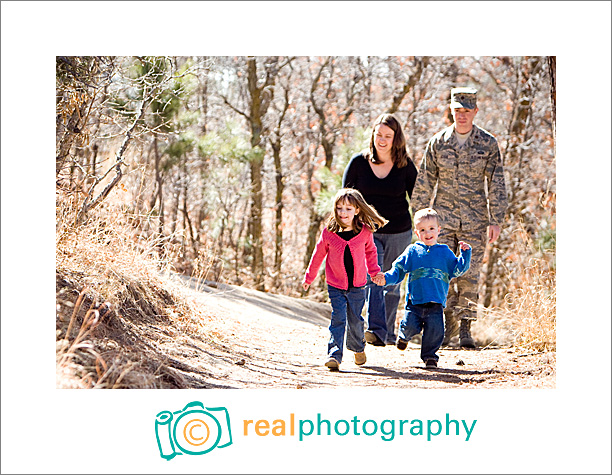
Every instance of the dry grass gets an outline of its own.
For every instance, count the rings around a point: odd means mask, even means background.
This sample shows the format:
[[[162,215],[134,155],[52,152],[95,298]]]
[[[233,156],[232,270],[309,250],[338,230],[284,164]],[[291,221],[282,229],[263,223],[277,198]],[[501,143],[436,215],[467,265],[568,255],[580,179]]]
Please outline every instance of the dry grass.
[[[547,352],[556,350],[556,273],[552,264],[553,256],[540,252],[524,229],[519,229],[514,235],[514,263],[513,268],[517,269],[508,278],[509,290],[504,299],[504,304],[499,308],[484,309],[479,322],[480,340],[487,340],[487,344],[511,344],[526,351]]]
[[[153,240],[143,242],[136,239],[128,229],[109,217],[121,215],[106,210],[103,218],[94,216],[85,226],[72,227],[74,212],[64,200],[57,207],[56,242],[56,342],[56,383],[58,388],[178,388],[195,386],[188,376],[190,370],[168,356],[175,349],[177,336],[188,338],[192,346],[201,347],[219,344],[206,330],[205,326],[210,317],[205,310],[192,304],[185,296],[181,287],[162,277],[159,271],[167,270],[167,264],[158,259],[155,251],[157,243]]]
[[[515,345],[527,349],[537,351],[556,351],[556,297],[555,274],[546,268],[544,261],[539,259],[533,259],[525,269],[522,287],[507,295],[505,309],[512,317],[513,328],[515,333]]]

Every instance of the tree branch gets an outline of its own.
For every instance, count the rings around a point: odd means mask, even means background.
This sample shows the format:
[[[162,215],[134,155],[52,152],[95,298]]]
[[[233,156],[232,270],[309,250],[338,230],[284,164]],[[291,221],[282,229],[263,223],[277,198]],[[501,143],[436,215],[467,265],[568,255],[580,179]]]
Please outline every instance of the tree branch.
[[[144,115],[145,111],[149,104],[151,99],[143,102],[138,115],[128,130],[124,140],[119,150],[116,155],[116,162],[114,166],[110,168],[102,177],[96,179],[89,192],[77,217],[77,224],[80,223],[88,212],[96,207],[107,197],[110,192],[122,178],[123,173],[121,166],[124,162],[124,154],[128,145],[133,138],[132,134],[138,123]],[[114,167],[116,174],[112,181],[94,198],[92,198],[95,187],[111,172]]]
[[[224,95],[220,95],[221,97],[224,101],[224,103],[237,113],[243,116],[248,120],[250,119],[249,115],[233,106]]]

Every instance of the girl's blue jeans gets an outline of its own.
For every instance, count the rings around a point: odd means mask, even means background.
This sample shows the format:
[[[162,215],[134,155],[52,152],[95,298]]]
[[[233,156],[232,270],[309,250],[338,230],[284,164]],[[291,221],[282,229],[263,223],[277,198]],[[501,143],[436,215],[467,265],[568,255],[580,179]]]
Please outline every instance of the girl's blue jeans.
[[[444,329],[443,306],[437,303],[420,304],[416,305],[408,302],[406,306],[406,313],[400,323],[398,334],[401,339],[408,341],[415,335],[423,331],[421,350],[421,360],[426,361],[432,359],[438,361],[437,351],[441,346],[444,336]]]
[[[361,314],[365,301],[365,287],[355,287],[344,290],[328,285],[328,294],[331,302],[332,310],[331,320],[329,328],[330,334],[330,339],[328,345],[328,356],[335,358],[338,362],[342,362],[344,341],[346,332],[346,347],[350,350],[356,352],[363,352],[365,347],[364,330],[364,320]]]

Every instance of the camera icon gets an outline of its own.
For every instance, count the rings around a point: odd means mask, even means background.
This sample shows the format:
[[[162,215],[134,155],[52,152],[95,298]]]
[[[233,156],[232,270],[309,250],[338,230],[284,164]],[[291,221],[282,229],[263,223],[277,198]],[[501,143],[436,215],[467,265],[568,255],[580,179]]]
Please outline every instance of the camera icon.
[[[177,455],[187,454],[192,455],[201,455],[209,452],[216,448],[223,448],[232,444],[232,440],[229,415],[227,409],[223,407],[205,408],[201,402],[195,401],[186,405],[182,410],[174,412],[162,411],[156,415],[155,427],[157,442],[161,457],[168,461]]]

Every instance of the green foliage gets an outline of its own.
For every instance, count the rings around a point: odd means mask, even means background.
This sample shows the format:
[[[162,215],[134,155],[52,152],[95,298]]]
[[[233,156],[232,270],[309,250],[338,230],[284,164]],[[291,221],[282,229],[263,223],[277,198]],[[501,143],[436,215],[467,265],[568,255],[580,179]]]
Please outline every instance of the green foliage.
[[[178,115],[176,119],[176,126],[177,130],[184,130],[188,128],[197,124],[200,117],[200,112],[196,111],[182,110]]]
[[[171,68],[171,64],[168,58],[160,56],[144,56],[135,58],[128,69],[128,75],[134,79],[138,79],[147,77],[149,82],[160,82],[166,74],[167,71]]]
[[[179,158],[183,157],[194,149],[196,140],[195,132],[191,131],[187,130],[187,131],[180,133],[177,139],[170,142],[168,146],[164,149],[162,153],[174,158]]]
[[[332,172],[327,167],[323,167],[315,172],[315,177],[321,184],[321,191],[316,195],[315,200],[314,207],[317,214],[322,217],[327,215],[332,210],[333,200],[334,196],[341,187],[342,179],[342,174]]]
[[[163,57],[148,56],[133,59],[126,68],[126,73],[123,79],[126,87],[122,87],[111,97],[109,104],[112,109],[120,114],[138,111],[141,102],[157,87],[159,90],[150,104],[149,123],[155,128],[156,132],[167,133],[180,129],[179,114],[184,110],[183,105],[184,101],[194,89],[193,83],[194,79],[188,75],[182,76],[173,74],[170,59]],[[187,124],[194,119],[191,115],[181,116],[180,117]],[[123,81],[117,79],[118,84]]]
[[[213,239],[219,238],[223,229],[231,234],[244,217],[236,213],[239,204],[247,200],[250,194],[250,186],[245,186],[246,166],[249,154],[252,153],[247,134],[241,131],[236,122],[227,121],[220,130],[208,133],[200,137],[196,144],[196,149],[199,157],[207,165],[200,168],[202,177],[202,201],[205,213],[208,217],[207,226]]]
[[[208,133],[200,138],[197,144],[198,155],[206,161],[213,157],[217,158],[223,164],[227,164],[235,161],[244,162],[250,158],[252,151],[247,134],[241,130],[240,126],[235,121],[229,120],[225,122],[223,128],[218,131]]]
[[[258,146],[255,147],[250,149],[246,157],[249,162],[263,162],[265,155],[265,150],[262,148]]]
[[[335,168],[343,172],[346,166],[352,157],[359,152],[367,148],[368,148],[371,135],[371,128],[362,128],[360,127],[355,129],[354,133],[350,140],[340,145],[335,163]]]
[[[541,251],[556,251],[556,230],[547,226],[540,229],[536,237],[536,243]]]
[[[250,188],[244,184],[246,165],[249,156],[252,152],[248,136],[235,121],[228,120],[221,129],[201,136],[194,144],[199,158],[207,165],[200,168],[202,183],[209,184],[202,187],[202,194],[204,210],[208,218],[208,225],[211,237],[217,239],[220,235],[223,228],[233,230],[242,217],[235,214],[238,204],[249,198]]]
[[[158,98],[151,103],[151,110],[153,114],[153,124],[159,132],[167,132],[173,131],[172,119],[175,117],[179,110],[181,100],[172,91],[161,93]]]
[[[556,266],[555,256],[556,254],[556,230],[548,220],[544,219],[542,221],[534,239],[534,243],[537,250],[537,256],[543,256],[545,255],[550,256],[551,260],[550,264],[554,270]]]

